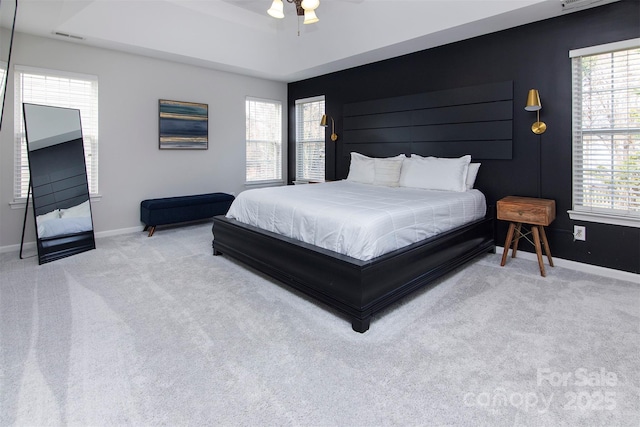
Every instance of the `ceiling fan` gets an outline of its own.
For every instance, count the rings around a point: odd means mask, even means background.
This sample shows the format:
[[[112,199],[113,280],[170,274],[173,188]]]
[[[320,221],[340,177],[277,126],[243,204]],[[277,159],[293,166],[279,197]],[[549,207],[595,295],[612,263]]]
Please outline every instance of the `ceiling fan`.
[[[304,24],[310,24],[320,21],[315,12],[320,2],[319,0],[285,0],[289,3],[295,4],[297,16],[304,16]],[[284,7],[283,0],[273,0],[271,7],[267,12],[270,16],[280,19],[284,18]]]

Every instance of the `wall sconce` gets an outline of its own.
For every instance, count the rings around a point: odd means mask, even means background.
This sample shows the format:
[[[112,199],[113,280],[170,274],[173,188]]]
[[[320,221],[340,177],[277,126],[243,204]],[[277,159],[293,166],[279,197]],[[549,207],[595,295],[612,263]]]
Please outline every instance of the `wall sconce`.
[[[338,138],[338,136],[335,132],[335,124],[334,119],[330,116],[325,115],[327,114],[323,114],[320,124],[320,126],[324,127],[328,127],[327,119],[328,117],[331,121],[332,129],[331,137],[330,135],[331,140],[335,142]]]
[[[531,127],[532,132],[538,135],[543,134],[546,130],[546,124],[540,121],[540,117],[541,103],[538,90],[534,89],[530,89],[528,94],[527,101],[525,108],[526,111],[537,111],[537,120]]]

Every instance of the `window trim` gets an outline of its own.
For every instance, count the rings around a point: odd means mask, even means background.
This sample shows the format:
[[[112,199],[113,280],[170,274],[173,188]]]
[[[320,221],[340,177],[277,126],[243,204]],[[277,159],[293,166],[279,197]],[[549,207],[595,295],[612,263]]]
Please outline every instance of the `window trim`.
[[[569,53],[569,57],[572,58],[580,56],[588,56],[617,51],[622,50],[626,50],[636,48],[640,45],[640,38],[631,39],[622,41],[593,46],[578,49],[570,50]]]
[[[19,198],[15,198],[9,202],[9,205],[12,210],[24,209],[26,206],[26,197]],[[95,194],[90,194],[90,199],[91,203],[98,202],[102,201],[102,194],[97,193]],[[29,197],[29,205],[33,204],[31,194]]]
[[[629,217],[619,216],[613,214],[609,214],[594,212],[577,211],[572,209],[567,211],[570,219],[580,221],[593,222],[605,224],[625,226],[637,228],[640,228],[640,221]]]
[[[251,181],[247,181],[247,169],[246,171],[247,163],[247,147],[246,128],[245,131],[244,147],[245,149],[245,161],[244,186],[248,188],[257,187],[266,187],[284,185],[285,181],[286,166],[285,157],[284,127],[283,104],[284,104],[281,100],[257,97],[247,95],[245,98],[245,113],[246,115],[247,102],[250,101],[278,104],[280,108],[280,164],[281,170],[279,179],[271,179]]]
[[[606,224],[640,228],[640,219],[635,217],[630,216],[618,215],[612,212],[593,210],[581,210],[575,208],[575,193],[573,180],[575,175],[575,160],[572,155],[572,209],[568,210],[567,212],[571,220],[585,221]],[[596,55],[625,50],[640,48],[640,38],[636,38],[616,42],[576,49],[569,51],[569,58],[573,59],[579,57]],[[574,121],[576,108],[575,101],[575,93],[572,93],[572,115]],[[572,150],[575,151],[575,141],[572,135]],[[575,123],[572,123],[572,134],[575,132]],[[573,80],[573,65],[572,68],[572,86],[576,86]]]
[[[324,169],[324,178],[321,180],[310,178],[302,178],[298,176],[298,124],[297,117],[298,105],[303,104],[324,101],[326,106],[326,99],[325,95],[317,95],[311,97],[296,99],[294,104],[295,104],[294,114],[296,115],[295,142],[294,149],[295,147],[294,165],[295,175],[296,177],[295,182],[299,184],[313,182],[322,182],[326,181],[326,163]],[[325,158],[326,160],[326,136],[323,136],[322,142],[325,142]]]

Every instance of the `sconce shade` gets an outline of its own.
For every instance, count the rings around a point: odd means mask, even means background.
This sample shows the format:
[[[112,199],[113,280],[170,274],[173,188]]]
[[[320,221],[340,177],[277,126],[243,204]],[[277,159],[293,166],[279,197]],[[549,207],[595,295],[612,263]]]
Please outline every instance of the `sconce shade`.
[[[273,0],[271,7],[267,12],[272,17],[280,19],[284,18],[284,6],[282,0]]]
[[[541,103],[538,90],[534,89],[530,89],[528,94],[527,101],[525,108],[526,111],[537,111],[541,109]]]
[[[326,127],[328,126],[327,121],[327,115],[325,114],[323,114],[321,119],[320,126],[322,127]]]
[[[315,11],[310,9],[305,9],[304,15],[304,19],[303,24],[309,24],[314,23],[319,21],[319,19],[315,13]]]

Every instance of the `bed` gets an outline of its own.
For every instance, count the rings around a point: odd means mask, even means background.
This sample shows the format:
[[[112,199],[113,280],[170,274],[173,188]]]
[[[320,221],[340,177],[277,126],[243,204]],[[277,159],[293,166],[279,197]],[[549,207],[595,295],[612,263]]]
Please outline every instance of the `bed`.
[[[472,159],[467,166],[467,179],[470,171],[478,172],[478,162],[487,160],[480,188],[488,203],[483,216],[365,260],[287,236],[224,216],[214,217],[214,254],[224,254],[266,274],[336,309],[350,320],[355,331],[364,332],[369,328],[372,316],[400,299],[482,254],[495,251],[493,204],[500,194],[495,180],[491,180],[491,162],[512,159],[513,119],[513,81],[487,83],[343,104],[341,118],[336,129],[340,137],[335,143],[327,142],[325,175],[332,180],[353,180],[376,185],[393,184],[395,167],[376,168],[376,159],[390,166],[400,158],[402,162],[398,186],[416,185],[415,181],[445,184],[439,191],[463,190],[459,188],[447,189],[449,184],[462,185],[459,181],[445,180],[437,181],[439,173],[453,172],[454,168],[441,171],[404,175],[407,156],[419,163],[432,156],[454,159],[470,155]],[[289,148],[289,158],[296,158],[293,143]],[[290,176],[296,173],[290,168]]]
[[[214,217],[213,255],[227,255],[280,281],[334,308],[349,318],[355,331],[363,333],[369,328],[372,315],[479,255],[495,250],[493,213],[481,192],[468,186],[469,155],[459,159],[435,159],[441,163],[451,160],[440,171],[431,164],[424,167],[432,158],[398,156],[376,159],[352,152],[348,179],[335,182],[250,190],[239,194],[226,216]],[[439,180],[442,188],[415,188],[426,180]],[[401,173],[411,170],[409,165],[423,164],[412,178]],[[442,173],[465,177],[455,182],[442,178]]]

